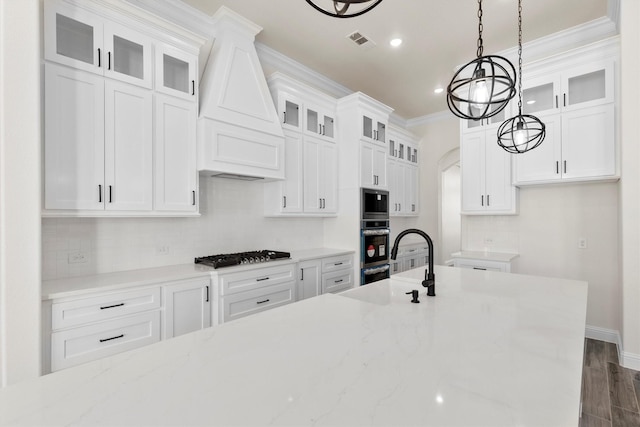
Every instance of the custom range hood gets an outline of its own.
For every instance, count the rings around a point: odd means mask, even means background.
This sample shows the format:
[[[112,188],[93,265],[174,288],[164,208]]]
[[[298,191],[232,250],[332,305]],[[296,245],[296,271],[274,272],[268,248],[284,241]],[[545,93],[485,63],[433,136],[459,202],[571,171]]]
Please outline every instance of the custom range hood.
[[[284,178],[284,137],[281,125],[260,64],[254,44],[255,36],[263,29],[223,5],[213,16],[215,40],[200,83],[200,111],[198,121],[198,168],[202,173],[225,177],[240,177],[271,180]]]

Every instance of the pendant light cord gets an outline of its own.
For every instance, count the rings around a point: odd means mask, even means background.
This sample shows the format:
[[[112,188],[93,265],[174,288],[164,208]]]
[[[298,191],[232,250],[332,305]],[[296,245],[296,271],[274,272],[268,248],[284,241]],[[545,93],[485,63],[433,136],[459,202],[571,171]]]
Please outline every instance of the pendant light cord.
[[[518,0],[518,58],[519,56],[518,62],[519,72],[518,82],[519,102],[518,100],[519,115],[522,116],[522,0]]]
[[[482,0],[478,0],[478,30],[479,36],[478,34],[477,49],[477,57],[480,58],[483,54],[483,44],[482,33],[483,29],[482,18],[483,14],[482,7]]]

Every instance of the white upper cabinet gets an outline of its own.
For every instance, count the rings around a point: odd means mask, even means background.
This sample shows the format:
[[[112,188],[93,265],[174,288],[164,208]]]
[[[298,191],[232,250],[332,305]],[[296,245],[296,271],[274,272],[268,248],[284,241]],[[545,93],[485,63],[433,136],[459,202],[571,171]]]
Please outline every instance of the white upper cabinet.
[[[360,183],[362,187],[377,189],[386,189],[388,185],[387,182],[387,157],[386,148],[361,141],[360,146],[360,166],[361,178]]]
[[[387,137],[386,135],[387,121],[386,117],[378,116],[368,112],[362,113],[362,131],[361,138],[367,141],[385,145]]]
[[[196,104],[189,101],[161,94],[155,94],[155,101],[154,172],[154,209],[158,211],[197,212],[198,200],[196,157]]]
[[[481,129],[475,132],[463,134],[461,142],[461,191],[462,195],[461,210],[463,214],[517,214],[517,189],[511,185],[511,155],[499,147],[492,136],[496,132]]]
[[[418,178],[419,174],[418,159],[418,141],[415,136],[403,129],[394,126],[390,126],[388,134],[387,166],[388,168],[388,186],[390,194],[390,216],[417,216],[419,213],[418,202],[419,191]]]
[[[103,78],[97,75],[52,64],[45,64],[45,101],[44,188],[44,209],[104,210],[104,130],[105,114]],[[68,96],[71,92],[75,96]]]
[[[156,91],[195,102],[197,99],[197,90],[198,86],[197,77],[197,60],[196,56],[185,52],[162,43],[157,43],[155,51],[155,87]]]
[[[324,139],[333,140],[335,137],[335,108],[331,111],[323,110],[321,106],[316,106],[311,103],[305,103],[305,132]]]
[[[304,170],[303,174],[304,190],[304,211],[309,213],[330,214],[335,214],[337,211],[337,176],[338,172],[337,168],[338,160],[336,145],[317,138],[309,137],[304,139]]]
[[[87,12],[55,2],[45,2],[45,59],[63,64],[148,88],[152,88],[152,43],[151,39],[126,27],[102,19]]]
[[[513,107],[513,101],[502,110],[493,116],[486,119],[476,120],[461,120],[462,127],[462,132],[473,132],[479,129],[484,128],[486,129],[491,128],[497,128],[503,122],[507,119],[512,116]]]
[[[566,61],[560,59],[550,71],[539,69],[534,77],[526,79],[523,83],[523,113],[536,115],[546,126],[546,137],[540,146],[526,153],[515,155],[513,164],[514,184],[519,185],[618,179],[617,164],[615,118],[615,92],[614,59],[593,60],[578,66],[564,67]]]

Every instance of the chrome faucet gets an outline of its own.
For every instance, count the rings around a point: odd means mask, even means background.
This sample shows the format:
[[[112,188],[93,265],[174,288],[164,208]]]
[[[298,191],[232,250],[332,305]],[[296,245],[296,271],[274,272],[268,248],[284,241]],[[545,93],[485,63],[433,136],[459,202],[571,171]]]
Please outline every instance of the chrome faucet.
[[[403,237],[408,234],[417,234],[423,237],[426,241],[428,245],[428,268],[425,272],[425,279],[422,283],[423,286],[427,288],[427,296],[436,296],[435,291],[435,276],[433,271],[434,269],[434,255],[432,239],[423,231],[418,229],[408,229],[401,232],[396,238],[393,245],[391,253],[391,259],[395,260],[397,258],[398,244]]]

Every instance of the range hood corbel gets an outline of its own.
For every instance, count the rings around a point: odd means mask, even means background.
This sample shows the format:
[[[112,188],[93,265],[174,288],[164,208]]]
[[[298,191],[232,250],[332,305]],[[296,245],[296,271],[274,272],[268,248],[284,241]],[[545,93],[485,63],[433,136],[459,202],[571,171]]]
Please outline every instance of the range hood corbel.
[[[223,5],[213,17],[214,33],[214,43],[200,84],[200,111],[198,121],[198,169],[204,172],[261,178],[269,180],[284,179],[284,137],[281,125],[254,46],[255,35],[263,29]]]

